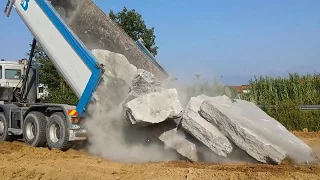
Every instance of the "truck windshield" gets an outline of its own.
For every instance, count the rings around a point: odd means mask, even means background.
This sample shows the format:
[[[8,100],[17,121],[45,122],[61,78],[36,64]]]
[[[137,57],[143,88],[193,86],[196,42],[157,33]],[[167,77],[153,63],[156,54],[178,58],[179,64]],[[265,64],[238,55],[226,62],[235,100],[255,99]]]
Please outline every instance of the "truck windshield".
[[[5,79],[20,79],[21,77],[21,70],[19,69],[5,69]]]

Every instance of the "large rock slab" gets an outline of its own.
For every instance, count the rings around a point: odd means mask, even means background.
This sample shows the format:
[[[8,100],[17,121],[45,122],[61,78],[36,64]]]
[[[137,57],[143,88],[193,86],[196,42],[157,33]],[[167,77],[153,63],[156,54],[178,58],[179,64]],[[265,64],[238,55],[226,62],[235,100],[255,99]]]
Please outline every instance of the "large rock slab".
[[[199,160],[198,154],[197,147],[195,143],[187,139],[182,131],[177,129],[177,124],[173,121],[168,121],[158,125],[153,131],[154,135],[168,147],[175,150],[182,156],[186,158],[191,161],[195,162]]]
[[[96,58],[99,62],[99,63],[104,65],[105,74],[112,76],[116,78],[124,80],[128,85],[128,86],[132,86],[131,85],[133,78],[137,71],[137,69],[134,65],[130,64],[126,57],[124,55],[106,50],[100,49],[95,49],[91,51],[92,53]]]
[[[181,126],[184,130],[190,134],[209,148],[218,155],[225,157],[230,154],[233,148],[231,143],[224,134],[223,135],[217,127],[200,116],[199,111],[200,111],[200,107],[204,100],[209,100],[213,98],[203,95],[199,95],[199,96],[191,98],[187,106],[183,115],[183,118],[181,122]]]
[[[178,97],[178,93],[176,89],[169,89],[151,93],[139,97],[125,104],[125,114],[126,118],[130,120],[133,125],[145,126],[162,122],[169,118],[175,118],[180,117],[183,110],[180,104]]]
[[[128,95],[134,74],[136,74],[137,68],[133,65],[129,63],[126,57],[120,54],[116,53],[106,50],[99,49],[95,49],[90,52],[96,57],[96,58],[100,64],[104,65],[104,73],[102,74],[102,78],[100,83],[95,92],[93,97],[94,101],[99,101],[99,104],[104,107],[104,110],[111,110],[118,107]]]
[[[153,74],[148,71],[142,69],[138,69],[136,73],[133,78],[131,88],[130,86],[130,91],[129,93],[125,99],[122,104],[124,105],[128,102],[140,96],[150,93],[160,91],[165,89],[161,86],[161,82],[156,80]]]
[[[260,162],[276,164],[280,164],[282,160],[288,157],[298,162],[305,162],[313,160],[312,154],[312,149],[291,133],[282,125],[277,121],[269,116],[253,103],[242,100],[237,100],[233,103],[227,96],[219,96],[214,98],[211,100],[205,100],[200,107],[200,114],[208,121],[216,125],[220,130],[224,134],[240,148],[247,152],[251,156]]]

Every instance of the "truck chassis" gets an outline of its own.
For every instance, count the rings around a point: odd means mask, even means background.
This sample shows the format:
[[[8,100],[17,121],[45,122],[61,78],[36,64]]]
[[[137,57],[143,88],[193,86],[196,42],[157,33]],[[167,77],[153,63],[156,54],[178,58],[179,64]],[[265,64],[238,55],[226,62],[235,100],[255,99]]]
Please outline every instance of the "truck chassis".
[[[55,148],[64,151],[69,149],[77,142],[82,141],[86,139],[86,130],[80,122],[78,117],[74,117],[70,115],[75,107],[70,105],[58,104],[32,103],[31,104],[25,103],[3,103],[0,106],[0,141],[13,141],[22,138],[26,144],[36,147],[47,147],[51,149]]]

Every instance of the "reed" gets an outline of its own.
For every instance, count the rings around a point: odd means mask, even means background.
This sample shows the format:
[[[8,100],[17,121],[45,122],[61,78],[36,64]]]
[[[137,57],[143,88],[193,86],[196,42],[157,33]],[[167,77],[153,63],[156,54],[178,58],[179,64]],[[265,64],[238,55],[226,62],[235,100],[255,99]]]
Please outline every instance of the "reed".
[[[320,131],[320,111],[303,111],[298,109],[299,105],[320,105],[320,74],[313,73],[315,74],[300,75],[296,73],[290,73],[288,78],[277,77],[261,76],[259,78],[255,77],[249,82],[249,93],[243,94],[243,99],[261,105],[263,110],[283,124],[287,128],[290,130],[302,130],[303,128],[307,128],[311,131]]]

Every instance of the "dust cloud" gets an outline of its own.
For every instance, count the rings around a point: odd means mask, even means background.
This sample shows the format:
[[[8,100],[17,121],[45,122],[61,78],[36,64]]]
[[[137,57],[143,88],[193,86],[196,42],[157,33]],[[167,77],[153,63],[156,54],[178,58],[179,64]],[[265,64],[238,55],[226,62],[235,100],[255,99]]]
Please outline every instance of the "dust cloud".
[[[110,76],[104,75],[104,78],[94,95],[94,103],[90,104],[88,110],[90,117],[85,120],[85,124],[89,132],[89,143],[87,147],[90,153],[94,155],[101,156],[107,159],[115,161],[136,163],[137,162],[168,161],[177,160],[182,158],[179,154],[168,147],[155,136],[154,131],[157,127],[135,127],[125,118],[122,106],[121,104],[126,97],[129,91],[129,86],[122,80]],[[178,132],[176,137],[172,138],[170,142],[166,142],[171,148],[178,144],[186,138],[197,145],[197,150],[202,161],[213,162],[224,162],[237,161],[248,162],[253,160],[249,157],[247,159],[241,150],[237,151],[233,158],[229,160],[219,157],[202,144],[198,142],[189,135],[181,131],[176,131]],[[203,94],[209,95],[218,94],[226,94],[225,86],[210,85],[212,86],[205,88],[199,83],[191,85],[187,88],[185,87],[179,88],[173,83],[169,83],[165,81],[162,83],[165,88],[177,88],[183,109],[186,106],[191,97]],[[244,157],[242,159],[238,156]]]
[[[127,88],[123,86],[116,87],[111,77],[108,79],[104,76],[104,80],[98,88],[94,98],[95,102],[88,108],[90,116],[89,118],[85,120],[85,124],[89,132],[89,142],[88,149],[90,153],[104,157],[110,160],[125,162],[139,162],[162,161],[176,160],[180,158],[176,153],[165,148],[161,142],[158,141],[148,129],[141,127],[137,128],[132,126],[132,124],[124,117],[124,113],[121,104],[128,92],[122,90]]]
[[[181,85],[177,84],[175,79],[173,78],[169,78],[162,83],[163,87],[168,88],[176,88],[178,91],[179,95],[179,99],[183,108],[185,108],[192,97],[195,97],[203,94],[210,97],[220,96],[224,95],[228,96],[232,100],[236,98],[236,93],[232,91],[229,87],[222,82],[217,80],[216,78],[212,78],[209,83],[209,81],[201,81],[200,77],[199,79],[198,79],[194,82],[193,83],[191,79],[189,83]]]

